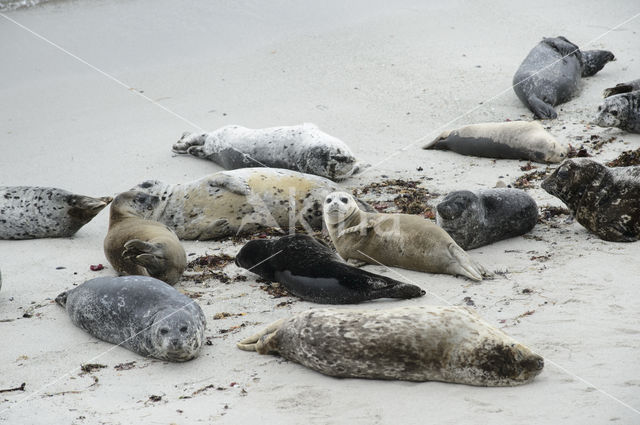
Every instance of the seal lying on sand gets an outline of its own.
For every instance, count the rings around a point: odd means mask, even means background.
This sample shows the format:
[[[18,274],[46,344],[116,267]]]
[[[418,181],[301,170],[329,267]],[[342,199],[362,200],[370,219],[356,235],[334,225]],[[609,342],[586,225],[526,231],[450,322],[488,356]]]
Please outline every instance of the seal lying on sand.
[[[454,130],[444,132],[431,142],[423,146],[424,149],[450,150],[460,154],[502,159],[522,159],[544,163],[557,163],[566,158],[568,149],[559,143],[537,122],[513,121],[515,122],[491,123],[485,123],[470,125]]]
[[[414,381],[440,381],[482,386],[512,386],[527,383],[540,373],[544,364],[543,359],[499,330],[486,323],[471,308],[459,307],[416,306],[385,310],[312,309],[274,323],[260,333],[238,343],[239,349],[266,354],[278,354],[287,359],[301,364],[326,375],[343,378],[361,378]]]
[[[475,248],[501,240],[525,234],[533,228],[537,222],[538,216],[538,210],[536,202],[523,190],[505,188],[481,190],[473,192],[465,190],[450,193],[436,206],[437,214],[436,218],[437,224],[445,230],[459,246],[466,250]]]
[[[603,104],[598,107],[598,112],[594,123],[602,127],[616,127],[634,133],[640,133],[640,89],[634,91],[626,92],[608,97],[604,100]]]
[[[0,186],[0,239],[30,239],[37,238],[70,237],[86,224],[111,202],[111,197],[94,198],[75,194],[61,189],[45,187],[16,186],[14,187]]]
[[[573,44],[564,37],[560,36],[553,38],[545,38],[535,47],[531,50],[518,69],[513,79],[513,88],[519,99],[534,113],[537,118],[546,119],[553,119],[558,116],[553,106],[566,102],[575,96],[578,92],[580,78],[594,75],[599,71],[610,61],[616,60],[611,52],[602,50],[580,51],[577,45]]]
[[[197,303],[160,280],[145,276],[124,276],[95,278],[59,295],[56,299],[57,303],[65,308],[73,323],[97,338],[126,348],[143,356],[149,356],[168,361],[181,362],[193,359],[198,355],[204,340],[204,332],[206,325],[205,316]]]
[[[585,158],[565,160],[549,177],[542,182],[541,186],[549,193],[557,197],[565,203],[579,223],[604,240],[618,242],[629,242],[638,240],[640,236],[640,166],[609,168],[595,161]]]
[[[614,87],[605,89],[603,92],[603,97],[607,98],[608,97],[619,94],[632,92],[633,91],[640,90],[640,78],[632,81],[624,83],[619,83]]]
[[[225,126],[211,133],[197,134],[185,133],[179,141],[172,146],[175,153],[187,153],[197,157],[210,160],[227,169],[254,167],[269,167],[289,169],[337,180],[349,177],[358,169],[354,155],[344,142],[323,132],[314,124],[305,123],[301,125],[258,129],[251,129],[235,125]]]
[[[236,264],[251,271],[268,280],[280,282],[290,293],[307,301],[329,304],[347,304],[382,298],[412,298],[424,295],[425,291],[415,285],[405,283],[356,268],[344,263],[330,248],[314,238],[306,235],[289,235],[277,239],[249,241],[236,255]]]
[[[327,196],[324,207],[324,218],[331,239],[341,257],[355,264],[379,264],[426,272],[460,275],[479,281],[487,274],[484,268],[469,257],[443,229],[421,217],[407,214],[377,214],[367,213],[358,209],[353,197],[345,192],[336,192]]]

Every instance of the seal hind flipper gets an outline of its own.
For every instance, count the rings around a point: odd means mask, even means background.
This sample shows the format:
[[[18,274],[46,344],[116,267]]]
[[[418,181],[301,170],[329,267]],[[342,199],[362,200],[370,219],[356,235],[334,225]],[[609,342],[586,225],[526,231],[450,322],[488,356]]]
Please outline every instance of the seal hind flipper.
[[[614,87],[610,88],[606,88],[603,92],[603,97],[605,98],[610,97],[614,95],[626,93],[633,91],[633,87],[631,85],[625,84],[618,84]]]
[[[285,321],[285,319],[281,319],[275,322],[274,322],[260,332],[237,343],[238,348],[245,351],[255,351],[261,354],[278,353],[276,347],[269,344],[280,328]]]
[[[449,245],[448,249],[453,261],[450,265],[450,267],[455,274],[458,274],[469,278],[476,281],[483,281],[483,276],[484,268],[474,261],[469,257],[467,253],[454,243]]]
[[[111,197],[104,197],[96,198],[80,195],[71,195],[68,202],[71,207],[69,211],[69,216],[88,222],[110,203],[114,199]]]
[[[56,303],[60,305],[61,307],[66,308],[67,297],[68,295],[68,291],[65,291],[61,293],[55,298]]]
[[[172,152],[179,154],[190,154],[195,155],[190,152],[192,147],[199,146],[203,146],[205,142],[206,134],[193,134],[188,132],[184,132],[178,142],[175,143],[172,147]]]
[[[408,299],[420,297],[425,295],[427,292],[416,285],[405,283],[389,283],[381,280],[380,283],[387,285],[387,287],[378,289],[372,291],[376,298],[391,298]]]
[[[437,137],[431,141],[426,144],[422,146],[422,149],[433,149],[446,150],[446,148],[439,145],[438,146],[438,142],[445,140],[450,136],[451,131],[444,131]]]

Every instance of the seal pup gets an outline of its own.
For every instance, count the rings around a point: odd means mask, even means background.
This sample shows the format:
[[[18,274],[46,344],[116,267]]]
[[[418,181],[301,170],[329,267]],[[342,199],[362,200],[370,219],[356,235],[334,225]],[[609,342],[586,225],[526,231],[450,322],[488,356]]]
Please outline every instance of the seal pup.
[[[603,103],[598,107],[598,111],[595,120],[595,124],[602,127],[616,127],[634,133],[640,133],[640,90],[637,90],[614,95],[606,98]]]
[[[111,204],[110,211],[109,229],[104,241],[104,251],[107,258],[116,271],[120,274],[151,276],[172,285],[178,282],[187,264],[185,251],[175,233],[165,225],[155,221],[148,220],[138,217],[137,211],[142,208],[153,208],[161,201],[158,197],[136,191],[129,191],[117,195]]]
[[[103,277],[92,279],[70,290],[63,292],[56,298],[56,302],[64,308],[74,324],[99,339],[122,346],[141,355],[174,362],[182,362],[196,358],[203,343],[206,324],[205,316],[197,303],[160,280],[146,276],[124,276],[122,277]]]
[[[638,240],[640,236],[640,166],[610,168],[590,159],[578,158],[565,161],[548,177],[541,184],[542,188],[565,203],[579,223],[604,240],[618,242],[629,242]]]
[[[413,381],[439,381],[481,386],[513,386],[527,383],[540,373],[544,365],[544,359],[482,320],[475,311],[467,307],[415,306],[384,310],[311,309],[275,322],[263,331],[238,343],[239,349],[266,354],[276,354],[326,375],[342,378],[360,378]]]
[[[513,89],[518,97],[534,114],[536,118],[545,119],[554,119],[558,117],[554,106],[568,101],[578,93],[580,78],[594,75],[599,71],[610,61],[616,60],[611,52],[602,50],[580,51],[579,47],[560,35],[554,38],[545,38],[531,50],[516,72],[513,79]]]
[[[97,215],[100,211],[110,203],[113,198],[109,197],[95,198],[76,194],[57,188],[30,186],[0,186],[0,239],[30,239],[39,238],[70,237]]]
[[[479,282],[487,273],[483,267],[468,256],[443,229],[421,217],[407,214],[380,214],[361,211],[350,194],[343,192],[335,192],[327,196],[324,206],[324,218],[331,240],[342,258],[356,265],[368,264],[380,264],[425,272],[461,275]]]
[[[244,245],[235,258],[236,265],[249,270],[268,280],[280,282],[290,293],[307,301],[326,304],[347,304],[382,298],[398,298],[405,299],[423,296],[426,292],[415,285],[405,283],[353,267],[345,263],[325,244],[311,236],[296,234],[268,240],[253,240]]]
[[[340,140],[323,132],[314,124],[306,123],[301,125],[276,127],[260,129],[251,129],[236,125],[225,126],[213,132],[196,134],[184,133],[179,141],[173,145],[173,151],[180,154],[188,154],[212,161],[226,169],[234,169],[252,167],[268,167],[288,169],[324,177],[334,180],[341,180],[350,176],[358,170],[355,157],[346,144]]]
[[[451,150],[459,154],[502,159],[521,159],[543,163],[556,163],[561,161],[567,156],[568,148],[562,145],[537,122],[513,121],[514,122],[486,123],[468,125],[455,130],[442,132],[437,138],[423,146],[423,149]]]
[[[522,190],[508,188],[479,190],[473,192],[466,190],[456,191],[448,194],[436,207],[436,223],[447,232],[460,247],[467,250],[493,243],[500,240],[522,235],[534,228],[538,218],[538,209],[535,200]]]
[[[631,92],[633,91],[640,90],[640,78],[632,81],[624,83],[618,83],[615,87],[607,88],[603,91],[603,97],[606,98],[614,95]]]

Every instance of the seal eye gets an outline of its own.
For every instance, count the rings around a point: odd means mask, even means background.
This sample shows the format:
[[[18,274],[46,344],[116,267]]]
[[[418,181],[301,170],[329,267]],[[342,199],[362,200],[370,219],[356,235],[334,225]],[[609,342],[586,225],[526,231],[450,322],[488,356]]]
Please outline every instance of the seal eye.
[[[180,328],[180,332],[184,333],[187,332],[188,328],[187,326],[184,326]]]
[[[611,113],[614,117],[617,117],[618,113],[618,111],[616,110],[612,110]]]
[[[342,197],[341,199],[340,197],[340,201],[345,204],[349,201],[348,200],[346,197]]]
[[[160,330],[160,332],[163,336],[164,335],[168,334],[169,330],[166,328],[164,328]]]
[[[325,202],[328,204],[329,204],[333,201],[332,200],[331,198],[327,198]]]

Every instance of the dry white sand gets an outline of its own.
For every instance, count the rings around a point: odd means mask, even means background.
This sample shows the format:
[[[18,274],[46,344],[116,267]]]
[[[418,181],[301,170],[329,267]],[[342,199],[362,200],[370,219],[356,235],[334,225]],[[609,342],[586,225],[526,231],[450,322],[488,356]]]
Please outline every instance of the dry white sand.
[[[94,196],[112,195],[148,178],[184,183],[220,169],[214,164],[188,157],[173,157],[169,146],[191,125],[135,94],[136,90],[208,131],[230,123],[254,128],[310,122],[347,142],[364,162],[380,165],[344,184],[347,189],[390,178],[421,179],[432,193],[493,186],[499,178],[509,183],[522,174],[520,161],[495,161],[421,149],[420,144],[444,129],[470,123],[532,118],[510,88],[512,76],[525,55],[544,36],[564,35],[582,47],[611,49],[619,59],[585,82],[580,96],[559,108],[559,119],[546,124],[559,140],[579,146],[578,136],[618,137],[595,156],[607,161],[622,151],[640,147],[640,137],[617,130],[586,126],[600,101],[602,88],[639,77],[638,46],[640,18],[605,33],[640,11],[636,1],[453,2],[290,1],[178,2],[166,0],[112,1],[85,0],[54,2],[5,14],[126,84],[125,88],[0,16],[0,183],[4,185],[46,185]],[[315,305],[290,298],[270,298],[254,280],[225,284],[213,279],[201,285],[185,279],[179,290],[200,293],[212,342],[194,362],[167,365],[96,340],[71,324],[64,311],[51,301],[60,292],[93,277],[115,275],[111,268],[91,273],[88,265],[107,262],[101,248],[108,221],[106,210],[69,240],[0,241],[3,286],[0,292],[0,390],[26,383],[26,391],[0,393],[0,422],[15,424],[88,423],[323,423],[466,423],[640,423],[640,290],[640,245],[603,242],[574,222],[556,221],[557,226],[539,225],[528,235],[471,251],[475,259],[507,274],[478,284],[449,276],[398,271],[430,292],[421,300],[372,302],[376,308],[420,304],[462,304],[470,296],[482,316],[546,357],[546,368],[532,384],[511,388],[481,388],[441,383],[416,383],[332,379],[276,357],[238,351],[234,343],[277,319]],[[240,247],[228,242],[185,242],[187,253],[235,253]],[[562,205],[538,186],[530,191],[540,205]],[[80,373],[79,365],[89,362],[108,366],[91,373]],[[218,312],[245,313],[240,317],[212,320]],[[135,361],[132,369],[118,371],[114,366]],[[367,270],[394,275],[380,267],[367,266]],[[241,270],[229,265],[225,272],[235,276]],[[604,34],[592,46],[583,45]]]

